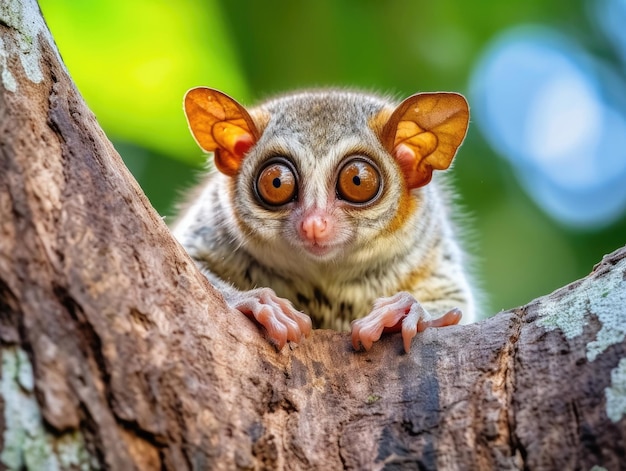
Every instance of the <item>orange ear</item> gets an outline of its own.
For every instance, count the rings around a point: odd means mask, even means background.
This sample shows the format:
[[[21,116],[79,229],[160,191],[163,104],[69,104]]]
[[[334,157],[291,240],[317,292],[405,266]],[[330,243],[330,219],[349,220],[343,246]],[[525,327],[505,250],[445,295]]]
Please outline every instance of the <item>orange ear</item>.
[[[228,96],[216,90],[204,87],[197,87],[188,91],[184,98],[184,111],[192,134],[199,146],[205,151],[214,153],[216,167],[223,173],[233,177],[238,171],[244,156],[250,148],[258,139],[258,131],[251,117],[244,107]]]
[[[433,169],[442,170],[448,168],[465,136],[469,121],[469,110],[467,102],[462,95],[454,93],[420,93],[412,96],[403,101],[393,112],[383,128],[382,135],[382,143],[398,162],[411,189],[423,186],[431,181]]]

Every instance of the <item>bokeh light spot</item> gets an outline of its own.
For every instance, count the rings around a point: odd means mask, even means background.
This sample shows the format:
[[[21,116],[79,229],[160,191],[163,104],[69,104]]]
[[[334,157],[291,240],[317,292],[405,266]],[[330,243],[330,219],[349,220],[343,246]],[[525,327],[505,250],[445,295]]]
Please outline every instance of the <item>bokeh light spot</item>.
[[[617,110],[606,97],[620,91],[609,89],[623,83],[616,74],[601,68],[600,63],[567,37],[547,28],[525,27],[508,31],[493,41],[476,67],[471,84],[474,117],[486,139],[497,152],[511,163],[522,186],[538,205],[556,220],[572,227],[594,229],[606,226],[621,216],[626,208],[626,110]]]

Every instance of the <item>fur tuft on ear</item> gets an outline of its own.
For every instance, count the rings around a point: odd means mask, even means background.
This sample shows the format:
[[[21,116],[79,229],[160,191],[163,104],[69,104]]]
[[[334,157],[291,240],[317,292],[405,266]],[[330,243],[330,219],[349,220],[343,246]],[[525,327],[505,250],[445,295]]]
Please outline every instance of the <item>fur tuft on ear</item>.
[[[192,135],[200,147],[205,151],[214,153],[215,164],[218,170],[227,175],[232,176],[236,175],[247,152],[256,142],[259,136],[256,126],[246,109],[236,101],[223,93],[216,90],[204,87],[197,87],[188,91],[184,98],[184,110]]]
[[[454,93],[420,93],[412,96],[403,101],[391,114],[383,128],[381,139],[384,146],[396,159],[403,172],[409,188],[411,189],[423,186],[430,182],[433,170],[443,170],[449,167],[466,134],[469,121],[469,108],[466,100],[462,95]]]

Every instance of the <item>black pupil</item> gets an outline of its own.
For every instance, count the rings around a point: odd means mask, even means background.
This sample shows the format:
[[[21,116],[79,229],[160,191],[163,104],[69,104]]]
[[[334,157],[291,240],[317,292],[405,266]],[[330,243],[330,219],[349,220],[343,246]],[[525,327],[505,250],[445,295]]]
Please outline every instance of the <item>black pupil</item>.
[[[281,185],[281,181],[279,177],[275,177],[272,182],[273,186],[278,189]]]
[[[357,175],[355,175],[352,180],[355,185],[359,186],[361,182],[361,180],[359,176]]]

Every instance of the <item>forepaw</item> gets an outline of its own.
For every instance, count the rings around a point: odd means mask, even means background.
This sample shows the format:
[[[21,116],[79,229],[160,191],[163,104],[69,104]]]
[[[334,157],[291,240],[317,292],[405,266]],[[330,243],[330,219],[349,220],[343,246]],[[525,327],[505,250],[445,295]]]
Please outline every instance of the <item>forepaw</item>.
[[[380,339],[383,332],[401,332],[405,352],[409,352],[412,340],[418,332],[422,331],[429,327],[443,327],[458,324],[461,318],[461,310],[454,308],[444,315],[436,319],[432,319],[430,315],[412,295],[406,292],[400,292],[393,296],[379,299],[375,301],[372,311],[366,317],[352,321],[352,343],[355,350],[359,350],[361,346],[368,351],[374,342]]]
[[[271,288],[261,288],[244,292],[237,300],[232,303],[232,307],[251,317],[264,327],[270,340],[276,345],[280,351],[287,341],[299,342],[302,338],[310,334],[312,326],[311,319],[301,312],[296,310],[288,300],[278,297]]]

